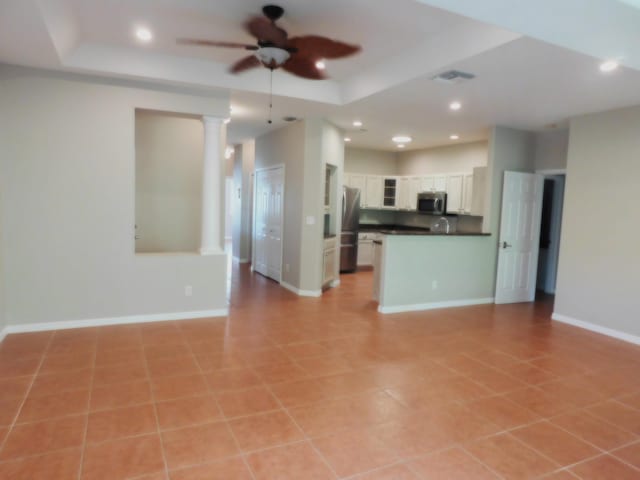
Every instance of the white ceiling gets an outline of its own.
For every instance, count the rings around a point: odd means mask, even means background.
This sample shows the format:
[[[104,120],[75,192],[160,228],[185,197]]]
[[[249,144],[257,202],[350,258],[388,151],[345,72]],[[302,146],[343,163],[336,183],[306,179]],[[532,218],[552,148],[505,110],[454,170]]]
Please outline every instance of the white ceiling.
[[[629,0],[562,0],[522,0],[514,10],[512,0],[393,0],[286,0],[279,2],[287,12],[279,23],[293,35],[315,33],[363,45],[362,54],[327,64],[331,80],[310,82],[276,70],[274,77],[274,125],[266,125],[268,98],[268,70],[260,69],[236,76],[227,73],[228,64],[244,55],[245,51],[179,46],[174,43],[178,36],[245,42],[253,41],[240,27],[245,18],[260,11],[263,0],[4,0],[0,1],[0,62],[173,84],[198,89],[226,89],[231,92],[233,109],[229,140],[236,143],[282,125],[283,115],[326,117],[349,133],[354,145],[392,150],[391,135],[404,132],[414,137],[411,149],[448,143],[450,133],[460,133],[462,142],[485,138],[489,127],[498,124],[535,130],[562,123],[574,115],[640,103],[640,61],[639,10],[629,5]],[[451,67],[475,73],[477,78],[465,84],[445,85],[430,81],[430,77]],[[601,58],[616,58],[629,67],[605,76],[597,68]],[[155,40],[144,46],[132,35],[138,25],[152,29]],[[446,107],[452,99],[463,101],[463,109],[453,115]],[[350,123],[357,118],[363,121],[366,132],[354,131]]]

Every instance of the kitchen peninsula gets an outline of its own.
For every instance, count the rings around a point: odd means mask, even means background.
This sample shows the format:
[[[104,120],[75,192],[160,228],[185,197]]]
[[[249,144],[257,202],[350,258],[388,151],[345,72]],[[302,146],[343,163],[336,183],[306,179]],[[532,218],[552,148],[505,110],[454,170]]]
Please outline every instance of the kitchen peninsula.
[[[492,279],[494,278],[496,242],[495,236],[487,233],[475,233],[465,232],[455,233],[387,231],[381,238],[374,243],[374,297],[379,303],[378,310],[382,313],[391,313],[458,306],[493,303],[494,287]]]

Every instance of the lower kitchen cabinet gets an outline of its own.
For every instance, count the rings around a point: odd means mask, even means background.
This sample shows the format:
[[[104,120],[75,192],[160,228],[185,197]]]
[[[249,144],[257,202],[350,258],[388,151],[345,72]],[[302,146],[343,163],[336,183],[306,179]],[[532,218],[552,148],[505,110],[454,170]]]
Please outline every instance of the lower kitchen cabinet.
[[[360,233],[358,237],[358,243],[357,266],[371,266],[373,263],[373,240],[374,234],[366,233]]]
[[[323,272],[322,285],[325,286],[337,279],[336,271],[337,269],[337,258],[338,252],[337,241],[335,237],[325,239],[323,254]]]

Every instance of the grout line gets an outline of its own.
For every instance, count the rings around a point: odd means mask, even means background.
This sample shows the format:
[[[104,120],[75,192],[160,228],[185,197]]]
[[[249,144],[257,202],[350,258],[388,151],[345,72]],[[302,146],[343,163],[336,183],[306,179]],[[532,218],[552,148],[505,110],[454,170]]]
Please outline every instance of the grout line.
[[[93,386],[95,375],[95,367],[97,355],[97,334],[96,336],[96,346],[93,351],[91,371],[91,377],[89,387],[89,391],[87,409],[83,439],[81,453],[80,463],[78,475],[78,479],[81,480],[83,471],[84,464],[84,460],[85,452],[87,448],[87,440],[89,425],[92,396],[93,394]]]
[[[166,457],[164,443],[162,434],[159,423],[159,417],[157,409],[157,404],[151,378],[149,366],[147,357],[144,351],[144,345],[142,342],[142,338],[140,338],[141,343],[143,347],[142,350],[142,356],[145,370],[146,374],[146,380],[149,386],[156,425],[156,432],[158,436],[160,444],[162,457],[164,465],[164,471],[167,478],[170,478],[169,473],[168,462]]]
[[[46,355],[54,337],[54,333],[51,331],[48,341],[41,354],[40,360],[32,376],[31,382],[29,384],[18,409],[17,410],[11,423],[6,427],[8,428],[4,440],[0,444],[0,452],[3,449],[12,431],[15,426],[33,386],[45,359]]]

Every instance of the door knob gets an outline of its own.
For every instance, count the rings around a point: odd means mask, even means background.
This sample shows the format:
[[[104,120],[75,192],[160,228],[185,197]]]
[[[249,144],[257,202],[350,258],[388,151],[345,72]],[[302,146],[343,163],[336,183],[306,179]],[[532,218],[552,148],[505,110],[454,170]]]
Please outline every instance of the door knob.
[[[501,247],[504,249],[512,247],[513,246],[505,241],[504,241],[501,243]]]

